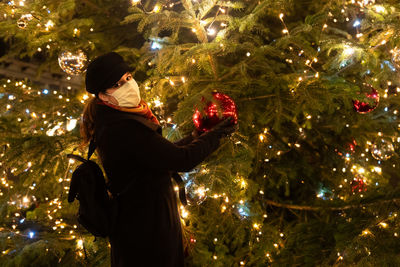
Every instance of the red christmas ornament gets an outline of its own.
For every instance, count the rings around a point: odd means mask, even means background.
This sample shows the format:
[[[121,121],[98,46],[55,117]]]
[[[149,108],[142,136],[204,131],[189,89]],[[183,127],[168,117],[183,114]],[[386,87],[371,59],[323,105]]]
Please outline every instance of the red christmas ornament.
[[[237,124],[238,117],[237,112],[236,106],[233,100],[228,96],[224,94],[214,91],[212,94],[213,99],[205,104],[204,109],[200,109],[200,111],[197,107],[193,116],[193,121],[196,128],[200,131],[206,132],[213,128],[217,124],[227,118],[232,116],[234,124]],[[202,103],[204,104],[206,98],[202,97]]]
[[[355,151],[355,147],[356,149],[357,144],[355,140],[356,139],[352,139],[352,142],[347,144],[348,151],[349,149],[351,152],[352,153],[356,152]]]
[[[356,178],[358,177],[354,178],[352,182],[351,183],[351,188],[353,193],[358,192],[362,192],[367,190],[367,186],[362,178]]]
[[[353,105],[356,111],[361,114],[365,114],[374,110],[378,106],[380,97],[379,94],[375,88],[368,84],[364,84],[364,88],[368,91],[364,94],[368,99],[369,100],[373,101],[373,103],[368,102],[364,102],[357,100],[353,100]]]
[[[335,149],[335,151],[339,156],[350,157],[350,154],[353,154],[355,151],[357,144],[354,138],[353,138],[351,142],[346,144],[344,147],[343,151],[339,151],[338,149]]]

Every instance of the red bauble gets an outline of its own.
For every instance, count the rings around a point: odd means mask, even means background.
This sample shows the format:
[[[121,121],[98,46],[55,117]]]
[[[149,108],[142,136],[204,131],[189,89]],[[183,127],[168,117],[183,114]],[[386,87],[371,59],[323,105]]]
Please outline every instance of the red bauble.
[[[224,94],[214,91],[212,94],[212,100],[204,103],[206,98],[202,97],[202,102],[205,106],[202,112],[197,107],[193,116],[193,121],[195,126],[197,130],[201,131],[206,132],[213,128],[217,124],[225,119],[232,116],[234,124],[237,124],[238,119],[236,106],[233,100],[228,96]]]
[[[350,157],[350,154],[354,154],[357,144],[357,143],[354,138],[353,138],[351,142],[347,143],[342,150],[344,151],[340,151],[337,149],[334,150],[336,151],[339,156]]]
[[[368,84],[364,84],[364,88],[368,91],[364,94],[368,99],[372,101],[368,102],[364,102],[357,100],[353,100],[353,105],[355,109],[358,113],[363,114],[373,111],[378,106],[380,97],[379,98],[379,94],[375,88]],[[372,102],[374,103],[369,103]]]
[[[350,152],[353,153],[355,152],[355,147],[356,149],[357,144],[354,138],[353,138],[351,143],[348,143],[347,146],[348,150],[352,151]]]
[[[356,178],[355,177],[351,183],[351,188],[353,193],[366,191],[367,190],[367,186],[364,181],[362,177],[361,178],[357,177]]]

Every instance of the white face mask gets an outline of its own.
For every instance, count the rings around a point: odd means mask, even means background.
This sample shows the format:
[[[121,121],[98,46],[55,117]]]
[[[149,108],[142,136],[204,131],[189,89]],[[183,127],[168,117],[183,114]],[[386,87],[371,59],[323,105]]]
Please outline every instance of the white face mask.
[[[133,78],[129,81],[124,83],[121,87],[111,94],[107,94],[112,96],[118,101],[118,105],[122,107],[137,107],[141,101],[139,88],[135,80]]]

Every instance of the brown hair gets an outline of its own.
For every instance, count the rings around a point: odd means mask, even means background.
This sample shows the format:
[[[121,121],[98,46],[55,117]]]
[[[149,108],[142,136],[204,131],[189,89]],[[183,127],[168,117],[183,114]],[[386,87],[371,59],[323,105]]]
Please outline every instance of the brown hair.
[[[99,100],[95,97],[92,97],[86,104],[84,108],[82,117],[82,121],[80,125],[80,133],[82,138],[81,147],[83,147],[87,145],[90,141],[94,134],[95,126],[94,122],[95,112],[95,108],[96,102]]]

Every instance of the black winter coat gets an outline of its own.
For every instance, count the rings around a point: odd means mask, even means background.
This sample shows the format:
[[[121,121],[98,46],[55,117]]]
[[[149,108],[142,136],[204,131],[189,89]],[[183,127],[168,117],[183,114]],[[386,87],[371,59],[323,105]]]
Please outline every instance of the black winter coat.
[[[220,136],[212,131],[205,133],[194,140],[190,135],[174,144],[161,136],[161,128],[149,120],[147,126],[129,117],[131,113],[123,112],[97,103],[95,119],[95,136],[99,131],[99,127],[104,126],[104,130],[97,140],[97,151],[109,181],[110,191],[114,194],[121,192],[131,182],[135,183],[119,199],[118,210],[114,232],[109,239],[111,246],[111,267],[141,266],[174,267],[184,265],[184,259],[181,226],[176,194],[173,188],[171,180],[171,171],[185,172],[192,169],[218,148]]]

